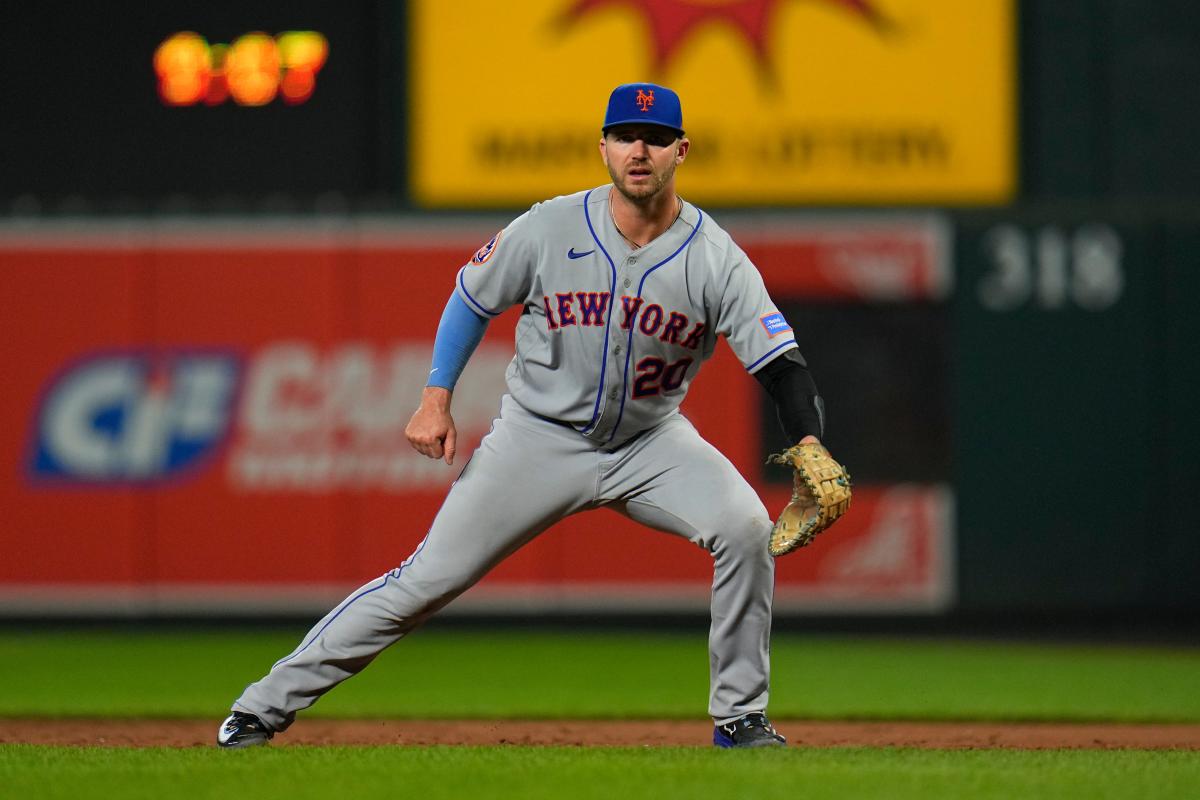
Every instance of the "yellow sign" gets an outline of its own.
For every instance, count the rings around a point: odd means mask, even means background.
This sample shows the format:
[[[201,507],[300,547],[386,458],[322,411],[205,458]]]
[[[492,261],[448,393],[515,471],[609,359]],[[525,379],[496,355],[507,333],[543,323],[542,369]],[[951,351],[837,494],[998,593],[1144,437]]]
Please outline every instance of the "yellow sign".
[[[1015,81],[1013,0],[530,0],[513,5],[480,0],[412,2],[410,168],[413,196],[423,206],[512,207],[607,182],[597,145],[608,94],[619,83],[653,80],[679,92],[691,151],[677,174],[680,193],[700,205],[875,204],[974,204],[1006,202],[1015,193]]]

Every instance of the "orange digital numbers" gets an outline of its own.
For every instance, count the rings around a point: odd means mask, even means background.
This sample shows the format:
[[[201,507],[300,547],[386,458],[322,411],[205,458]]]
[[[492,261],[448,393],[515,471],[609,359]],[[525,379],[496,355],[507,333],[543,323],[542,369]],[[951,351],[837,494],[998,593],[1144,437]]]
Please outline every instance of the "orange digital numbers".
[[[274,37],[262,32],[247,33],[229,44],[210,44],[199,34],[189,31],[174,34],[160,44],[153,57],[153,66],[158,78],[158,93],[163,103],[170,106],[219,105],[229,99],[241,106],[261,106],[270,103],[278,96],[285,104],[294,105],[306,102],[315,90],[316,76],[328,57],[328,41],[316,31],[288,31]]]

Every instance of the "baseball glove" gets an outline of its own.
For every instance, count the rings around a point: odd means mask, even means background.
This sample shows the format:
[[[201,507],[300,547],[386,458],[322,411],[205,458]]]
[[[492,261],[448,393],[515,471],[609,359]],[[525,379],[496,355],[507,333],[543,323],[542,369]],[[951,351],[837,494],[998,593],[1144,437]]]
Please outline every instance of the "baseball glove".
[[[791,501],[783,510],[774,526],[769,542],[768,548],[770,555],[778,557],[811,543],[817,534],[829,527],[847,511],[851,498],[850,477],[843,466],[834,460],[824,446],[816,443],[794,445],[781,453],[770,456],[767,463],[790,465],[794,470],[794,483]]]

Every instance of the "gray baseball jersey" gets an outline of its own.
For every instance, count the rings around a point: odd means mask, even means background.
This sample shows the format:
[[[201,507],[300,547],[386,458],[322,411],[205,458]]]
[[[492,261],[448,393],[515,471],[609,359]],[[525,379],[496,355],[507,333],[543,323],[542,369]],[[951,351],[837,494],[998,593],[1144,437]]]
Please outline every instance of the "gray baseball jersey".
[[[457,292],[479,314],[493,317],[515,304],[525,309],[517,325],[516,354],[507,372],[508,391],[524,408],[545,417],[567,422],[593,441],[616,444],[662,421],[678,408],[702,362],[710,357],[721,334],[750,373],[796,344],[792,331],[769,297],[757,269],[723,229],[686,201],[673,226],[646,246],[633,251],[617,229],[609,211],[610,185],[537,204],[490,240],[457,275]]]
[[[559,520],[577,512],[606,507],[650,527],[685,538],[713,555],[714,571],[711,600],[709,713],[719,724],[767,707],[769,675],[769,638],[775,564],[766,551],[772,522],[760,499],[730,462],[698,434],[677,409],[701,363],[712,354],[718,334],[726,337],[746,368],[752,372],[795,345],[792,331],[769,298],[757,269],[722,229],[686,202],[673,225],[649,245],[632,250],[609,217],[608,186],[538,204],[513,222],[477,252],[456,278],[458,294],[477,311],[491,318],[515,304],[523,307],[499,417],[451,488],[424,540],[401,565],[357,590],[311,629],[294,652],[277,662],[265,677],[247,687],[232,708],[256,715],[274,732],[288,728],[295,716],[478,581],[490,569]]]

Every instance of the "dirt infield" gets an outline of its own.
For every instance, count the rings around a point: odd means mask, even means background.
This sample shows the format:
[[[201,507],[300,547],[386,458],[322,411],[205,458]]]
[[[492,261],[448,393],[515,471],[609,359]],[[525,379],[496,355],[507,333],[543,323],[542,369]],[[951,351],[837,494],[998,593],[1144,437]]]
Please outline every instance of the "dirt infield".
[[[702,746],[711,744],[711,730],[704,721],[515,721],[319,720],[304,720],[274,740],[276,745],[445,745]],[[1200,724],[1145,725],[1141,724],[838,722],[781,720],[776,724],[794,746],[820,747],[889,746],[960,749],[1001,748],[1041,749],[1058,748],[1089,749],[1135,748],[1200,750]],[[219,720],[0,719],[0,743],[118,747],[166,746],[171,747],[212,746]]]

